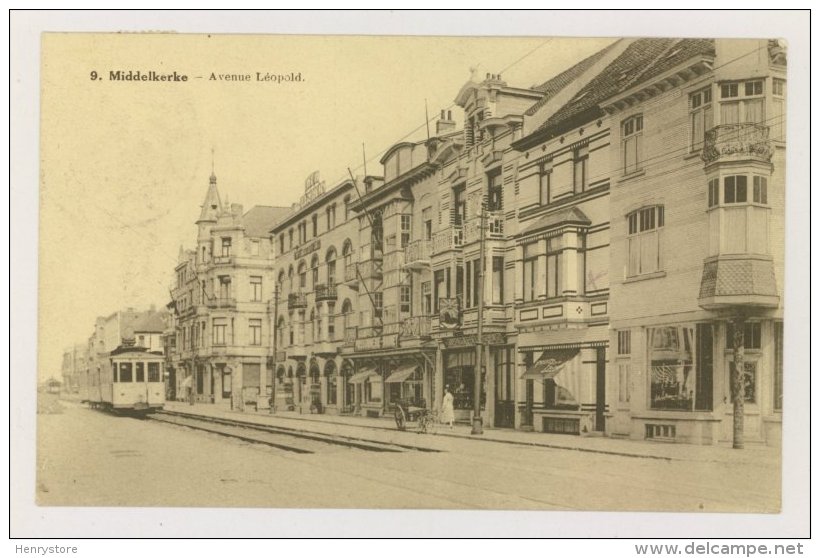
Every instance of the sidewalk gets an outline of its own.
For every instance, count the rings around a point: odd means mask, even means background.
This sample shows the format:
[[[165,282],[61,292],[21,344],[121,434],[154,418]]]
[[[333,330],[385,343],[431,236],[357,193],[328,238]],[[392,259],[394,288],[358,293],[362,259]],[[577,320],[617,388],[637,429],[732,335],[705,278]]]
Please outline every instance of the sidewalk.
[[[778,449],[761,445],[752,445],[743,450],[735,450],[726,446],[705,446],[619,439],[604,437],[590,437],[550,434],[503,429],[485,429],[483,435],[472,435],[470,425],[456,425],[452,430],[445,426],[436,427],[435,434],[419,435],[411,429],[405,432],[398,431],[392,417],[372,418],[352,416],[300,414],[296,412],[278,412],[272,415],[265,412],[251,412],[231,411],[224,407],[207,404],[190,405],[178,402],[167,402],[165,408],[169,410],[206,416],[229,418],[257,424],[271,424],[299,430],[316,432],[389,442],[408,444],[435,449],[446,449],[447,439],[458,438],[478,443],[499,443],[660,460],[731,463],[776,466],[780,458]]]

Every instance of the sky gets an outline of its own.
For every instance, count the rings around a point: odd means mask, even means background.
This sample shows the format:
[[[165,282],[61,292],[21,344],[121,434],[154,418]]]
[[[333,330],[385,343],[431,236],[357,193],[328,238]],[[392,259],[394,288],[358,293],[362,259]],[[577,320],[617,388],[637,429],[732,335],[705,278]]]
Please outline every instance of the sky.
[[[223,200],[245,205],[290,205],[303,193],[305,177],[317,169],[329,188],[348,176],[348,166],[356,175],[363,174],[363,145],[369,174],[381,174],[378,157],[397,141],[425,139],[425,101],[431,119],[442,109],[451,109],[460,126],[462,114],[452,102],[475,68],[479,80],[487,73],[500,74],[512,86],[530,87],[545,80],[613,41],[608,39],[514,38],[345,37],[234,35],[108,34],[54,34],[43,37],[41,138],[40,329],[40,377],[58,376],[63,349],[88,340],[95,318],[123,308],[161,308],[169,301],[169,289],[180,246],[191,247],[195,243],[197,219],[213,166]],[[187,83],[111,81],[110,72],[117,70],[187,74]],[[257,73],[301,77],[301,81],[257,81]],[[222,81],[224,75],[251,75],[251,81]]]

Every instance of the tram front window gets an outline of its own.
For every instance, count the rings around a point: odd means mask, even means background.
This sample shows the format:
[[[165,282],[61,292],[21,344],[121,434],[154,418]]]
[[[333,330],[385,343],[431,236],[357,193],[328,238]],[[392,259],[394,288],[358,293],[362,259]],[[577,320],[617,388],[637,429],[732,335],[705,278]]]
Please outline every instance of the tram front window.
[[[119,383],[129,383],[133,381],[133,367],[132,363],[120,363],[119,366],[120,373],[119,378]]]
[[[160,382],[160,367],[159,363],[155,362],[148,362],[148,382]]]
[[[142,362],[138,362],[136,365],[136,382],[145,382],[145,364]]]

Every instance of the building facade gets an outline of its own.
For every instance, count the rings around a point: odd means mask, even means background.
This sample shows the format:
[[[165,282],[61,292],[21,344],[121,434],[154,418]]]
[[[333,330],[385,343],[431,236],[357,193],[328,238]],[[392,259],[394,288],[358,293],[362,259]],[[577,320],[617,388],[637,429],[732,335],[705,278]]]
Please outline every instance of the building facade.
[[[245,212],[240,204],[222,204],[215,177],[212,173],[197,224],[197,246],[191,250],[181,250],[170,291],[175,318],[173,340],[166,336],[165,347],[170,350],[169,390],[179,399],[192,396],[196,401],[226,405],[236,409],[246,408],[268,409],[272,382],[272,318],[269,308],[273,292],[273,248],[269,230],[286,212],[288,208],[257,206]]]

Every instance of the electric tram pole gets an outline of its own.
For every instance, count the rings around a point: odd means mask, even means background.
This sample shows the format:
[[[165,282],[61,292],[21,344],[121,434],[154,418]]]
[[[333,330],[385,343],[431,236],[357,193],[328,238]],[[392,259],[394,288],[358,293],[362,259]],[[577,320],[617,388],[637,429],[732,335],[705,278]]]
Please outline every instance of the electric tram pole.
[[[476,287],[478,291],[477,326],[477,355],[474,382],[474,392],[473,417],[471,435],[477,435],[483,434],[483,420],[481,416],[481,389],[484,348],[483,339],[484,282],[485,268],[485,223],[486,213],[482,203],[479,209],[480,233],[480,250],[478,283]]]

